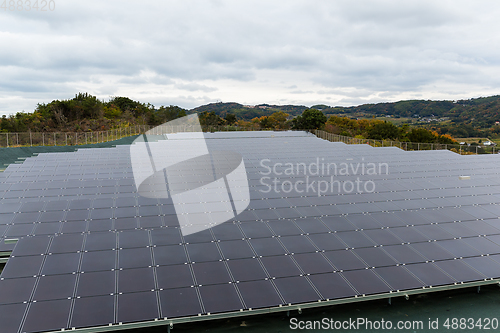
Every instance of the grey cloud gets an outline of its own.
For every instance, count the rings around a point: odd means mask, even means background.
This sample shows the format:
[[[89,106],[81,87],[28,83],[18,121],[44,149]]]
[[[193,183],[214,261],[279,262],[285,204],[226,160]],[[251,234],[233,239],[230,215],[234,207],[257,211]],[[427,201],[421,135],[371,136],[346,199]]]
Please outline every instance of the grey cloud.
[[[205,85],[193,83],[189,83],[185,84],[179,84],[175,85],[175,87],[182,90],[193,91],[197,91],[210,92],[217,91],[218,89],[214,87],[210,87]]]
[[[316,104],[315,96],[319,94],[339,103],[360,103],[372,100],[373,96],[396,99],[404,93],[421,94],[423,98],[437,92],[446,97],[469,91],[492,91],[500,85],[500,44],[498,15],[500,10],[494,1],[375,1],[178,1],[84,1],[69,0],[57,3],[56,11],[48,13],[6,13],[0,22],[0,43],[7,46],[0,49],[0,111],[33,110],[32,96],[48,100],[71,97],[83,88],[94,94],[103,95],[124,91],[137,93],[137,97],[150,97],[149,90],[169,91],[172,87],[190,92],[188,96],[180,96],[164,101],[169,104],[176,102],[185,107],[217,100],[229,82],[238,82],[239,87],[258,84],[277,95],[281,93],[277,87],[293,91],[297,101],[284,99],[283,103]],[[243,101],[270,102],[251,94],[248,89],[238,88],[234,94]],[[207,80],[211,81],[210,88],[201,82]]]

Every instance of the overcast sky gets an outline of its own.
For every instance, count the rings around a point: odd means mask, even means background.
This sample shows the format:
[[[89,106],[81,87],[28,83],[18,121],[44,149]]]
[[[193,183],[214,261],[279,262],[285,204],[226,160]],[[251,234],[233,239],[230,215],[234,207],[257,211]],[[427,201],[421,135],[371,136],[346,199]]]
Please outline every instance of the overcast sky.
[[[178,105],[187,109],[217,101],[247,104],[297,104],[309,106],[320,103],[345,106],[405,99],[457,99],[500,94],[500,3],[496,1],[408,1],[310,1],[207,1],[133,1],[55,0],[50,3],[54,11],[0,9],[0,113],[8,114],[20,111],[32,112],[38,103],[47,103],[55,99],[69,99],[79,92],[87,92],[107,101],[111,96],[123,96],[157,105]]]

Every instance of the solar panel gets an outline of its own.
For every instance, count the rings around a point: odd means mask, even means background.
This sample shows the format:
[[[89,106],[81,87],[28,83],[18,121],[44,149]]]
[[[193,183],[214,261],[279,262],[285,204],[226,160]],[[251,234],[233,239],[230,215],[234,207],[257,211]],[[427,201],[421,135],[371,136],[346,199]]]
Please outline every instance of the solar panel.
[[[283,310],[361,300],[366,296],[393,297],[406,291],[424,292],[437,288],[495,283],[500,279],[500,174],[497,155],[462,156],[446,151],[407,152],[397,149],[327,142],[304,132],[234,132],[204,134],[209,151],[238,151],[244,162],[250,197],[249,207],[233,215],[243,200],[244,182],[239,182],[228,192],[223,181],[184,198],[179,206],[172,197],[146,197],[137,191],[129,146],[101,149],[82,149],[69,153],[48,153],[28,158],[21,164],[11,164],[0,176],[0,251],[13,251],[0,277],[0,325],[8,332],[36,332],[98,327],[102,330],[117,325],[166,324],[187,319],[209,320],[213,314],[231,315],[278,308]],[[181,190],[195,188],[217,173],[228,172],[225,168],[212,169],[198,160],[185,162],[182,169],[169,169],[177,177],[168,183]],[[151,147],[163,147],[175,159],[184,154],[180,141],[187,142],[186,138],[157,136]],[[204,230],[186,235],[181,223],[207,225]],[[375,183],[373,191],[349,190],[357,181]],[[388,171],[368,172],[369,164],[387,164]],[[222,153],[212,157],[223,165],[232,159]],[[458,175],[471,175],[470,180],[459,180]],[[152,186],[150,194],[166,189]]]

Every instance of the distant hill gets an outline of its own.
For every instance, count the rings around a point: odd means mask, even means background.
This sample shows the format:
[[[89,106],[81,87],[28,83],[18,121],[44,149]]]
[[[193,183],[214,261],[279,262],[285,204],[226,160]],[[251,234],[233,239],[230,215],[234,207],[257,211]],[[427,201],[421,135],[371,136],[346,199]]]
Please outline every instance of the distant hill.
[[[311,106],[311,108],[319,109],[325,114],[331,114],[351,116],[361,115],[372,116],[390,116],[410,118],[433,117],[447,117],[453,122],[464,124],[474,124],[475,126],[483,128],[493,126],[496,121],[500,121],[500,95],[495,96],[476,98],[466,100],[450,101],[410,100],[387,103],[365,104],[350,107],[336,106],[334,107],[321,104]],[[197,107],[188,111],[188,113],[214,112],[223,117],[228,113],[232,113],[241,119],[249,120],[253,118],[272,114],[277,111],[283,111],[293,116],[300,115],[303,111],[309,107],[301,105],[279,105],[261,104],[250,107],[237,103],[226,103],[218,102]]]
[[[500,95],[484,97],[453,101],[411,100],[370,104],[348,107],[319,104],[310,107],[321,110],[325,115],[332,115],[345,116],[351,118],[389,117],[396,118],[408,118],[419,120],[427,118],[433,121],[426,124],[419,122],[419,126],[435,130],[441,134],[448,134],[458,137],[476,137],[492,135],[500,136],[500,127],[497,123],[500,119]],[[223,118],[228,112],[236,115],[239,119],[250,120],[256,117],[268,116],[277,111],[283,111],[294,117],[300,114],[309,107],[301,105],[279,105],[261,104],[249,107],[238,103],[224,103],[220,102],[205,105],[189,110],[188,113],[214,112]]]
[[[250,120],[256,117],[267,116],[278,111],[282,111],[287,113],[292,116],[300,115],[305,110],[309,108],[305,106],[287,105],[279,105],[261,104],[253,106],[247,106],[237,103],[225,103],[219,102],[217,103],[212,103],[194,108],[188,111],[188,113],[194,113],[213,112],[222,117],[229,113],[236,115],[239,119]]]
[[[495,96],[476,98],[466,100],[450,101],[411,100],[388,103],[366,104],[350,107],[331,107],[321,110],[325,113],[336,114],[361,114],[379,116],[384,116],[389,115],[401,117],[412,117],[416,118],[421,117],[448,117],[451,121],[463,124],[475,123],[473,125],[483,128],[493,126],[496,121],[500,121],[500,95]]]

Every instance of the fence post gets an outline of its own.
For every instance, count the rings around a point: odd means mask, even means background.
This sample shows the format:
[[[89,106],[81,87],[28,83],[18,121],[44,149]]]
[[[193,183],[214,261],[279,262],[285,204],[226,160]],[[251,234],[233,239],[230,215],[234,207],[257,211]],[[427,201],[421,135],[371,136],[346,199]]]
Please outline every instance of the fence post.
[[[476,146],[476,156],[478,153],[478,146]]]

